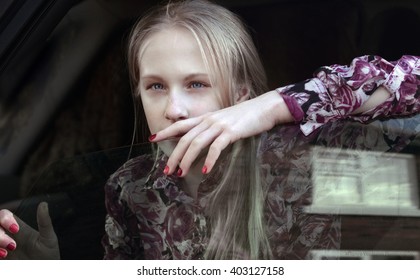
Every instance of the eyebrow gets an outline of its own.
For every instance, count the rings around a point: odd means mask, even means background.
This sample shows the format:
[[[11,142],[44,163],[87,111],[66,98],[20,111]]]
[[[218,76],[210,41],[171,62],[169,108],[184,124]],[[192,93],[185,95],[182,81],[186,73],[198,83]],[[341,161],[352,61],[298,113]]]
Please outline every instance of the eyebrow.
[[[187,75],[185,78],[185,80],[190,80],[196,78],[200,78],[204,77],[209,78],[209,74],[205,73],[194,73]],[[140,79],[158,79],[156,80],[162,79],[162,77],[158,75],[154,74],[149,74],[140,76]]]

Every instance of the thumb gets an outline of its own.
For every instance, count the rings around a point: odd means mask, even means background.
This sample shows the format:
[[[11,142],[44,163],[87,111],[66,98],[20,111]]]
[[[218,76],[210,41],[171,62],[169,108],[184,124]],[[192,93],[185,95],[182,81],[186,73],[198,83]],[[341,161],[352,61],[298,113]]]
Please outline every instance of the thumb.
[[[37,214],[37,219],[39,235],[40,239],[44,244],[48,246],[49,245],[53,246],[55,243],[57,238],[53,228],[52,222],[49,213],[48,205],[46,202],[42,202],[38,205]]]

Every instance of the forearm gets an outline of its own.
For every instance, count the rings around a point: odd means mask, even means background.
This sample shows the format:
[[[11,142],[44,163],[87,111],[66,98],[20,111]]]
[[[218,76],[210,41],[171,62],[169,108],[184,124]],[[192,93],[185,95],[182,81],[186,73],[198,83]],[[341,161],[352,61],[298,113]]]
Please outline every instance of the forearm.
[[[255,98],[260,102],[262,108],[267,110],[267,114],[273,122],[272,127],[278,124],[294,122],[296,116],[293,115],[297,111],[301,112],[299,106],[293,99],[290,103],[288,96],[282,96],[275,90],[266,93]],[[256,103],[257,108],[258,107]]]

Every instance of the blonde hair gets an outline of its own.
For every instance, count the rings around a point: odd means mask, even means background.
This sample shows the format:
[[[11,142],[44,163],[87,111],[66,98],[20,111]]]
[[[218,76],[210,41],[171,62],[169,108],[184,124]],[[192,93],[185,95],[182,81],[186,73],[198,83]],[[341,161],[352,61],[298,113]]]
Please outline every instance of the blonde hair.
[[[210,73],[212,84],[217,86],[223,94],[229,97],[223,106],[232,106],[235,102],[235,93],[245,88],[249,93],[251,98],[267,91],[265,72],[255,46],[249,33],[239,17],[224,7],[202,0],[171,2],[152,11],[140,19],[133,29],[130,37],[128,55],[128,64],[135,95],[139,93],[139,64],[144,42],[153,34],[161,30],[176,27],[184,28],[190,31],[197,40],[205,63]],[[226,170],[218,186],[209,195],[206,211],[209,217],[211,232],[208,247],[205,253],[205,259],[251,259],[270,258],[271,254],[264,224],[263,207],[266,192],[261,183],[259,165],[257,161],[257,149],[259,141],[256,137],[236,141],[232,146]]]

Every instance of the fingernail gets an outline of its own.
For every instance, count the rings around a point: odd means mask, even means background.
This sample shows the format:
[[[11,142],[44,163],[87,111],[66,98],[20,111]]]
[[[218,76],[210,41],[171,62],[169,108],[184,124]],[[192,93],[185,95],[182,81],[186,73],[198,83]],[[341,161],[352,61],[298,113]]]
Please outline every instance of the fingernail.
[[[14,251],[16,249],[16,245],[14,243],[10,243],[7,247],[8,250],[10,251]]]
[[[201,169],[202,173],[203,174],[207,174],[207,169],[208,171],[207,166],[203,166],[202,171]]]
[[[165,166],[163,173],[166,175],[168,175],[169,171],[169,167],[167,166]]]
[[[177,171],[177,174],[175,174],[179,177],[182,176],[183,171],[182,170],[180,167]]]
[[[0,258],[5,258],[7,255],[8,254],[6,250],[2,248],[0,248]]]
[[[18,225],[14,224],[13,224],[9,227],[9,231],[14,234],[18,232],[19,230],[19,229]]]
[[[151,134],[153,135],[150,135],[148,139],[150,142],[154,140],[155,139],[157,135],[155,134]]]

